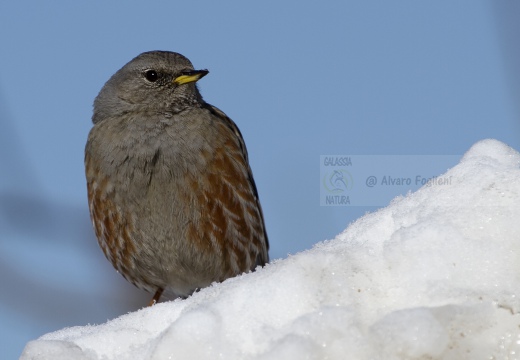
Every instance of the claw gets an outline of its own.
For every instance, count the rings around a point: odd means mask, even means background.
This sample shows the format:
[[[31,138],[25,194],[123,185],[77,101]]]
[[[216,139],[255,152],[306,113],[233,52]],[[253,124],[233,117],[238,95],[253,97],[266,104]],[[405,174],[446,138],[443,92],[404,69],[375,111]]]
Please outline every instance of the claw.
[[[148,303],[148,307],[155,305],[159,300],[164,290],[163,288],[158,288],[150,302]]]

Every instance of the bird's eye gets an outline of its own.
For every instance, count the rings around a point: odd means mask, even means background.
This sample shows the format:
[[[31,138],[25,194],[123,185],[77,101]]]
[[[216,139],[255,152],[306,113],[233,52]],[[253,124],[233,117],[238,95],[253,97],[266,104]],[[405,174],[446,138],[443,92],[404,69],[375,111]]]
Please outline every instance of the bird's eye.
[[[151,82],[155,82],[158,78],[158,73],[154,70],[147,70],[144,74],[145,78],[149,81]]]

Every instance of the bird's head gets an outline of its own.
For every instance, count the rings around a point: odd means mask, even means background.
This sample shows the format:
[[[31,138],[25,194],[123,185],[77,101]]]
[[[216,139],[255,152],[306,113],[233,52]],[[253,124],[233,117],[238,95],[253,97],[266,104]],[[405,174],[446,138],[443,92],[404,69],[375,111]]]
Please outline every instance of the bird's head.
[[[195,70],[190,61],[182,55],[177,53],[164,51],[153,51],[143,53],[132,60],[115,73],[106,83],[94,101],[94,113],[92,119],[95,124],[106,118],[132,112],[176,113],[203,101],[201,96],[196,86],[196,82],[208,73],[208,70]]]

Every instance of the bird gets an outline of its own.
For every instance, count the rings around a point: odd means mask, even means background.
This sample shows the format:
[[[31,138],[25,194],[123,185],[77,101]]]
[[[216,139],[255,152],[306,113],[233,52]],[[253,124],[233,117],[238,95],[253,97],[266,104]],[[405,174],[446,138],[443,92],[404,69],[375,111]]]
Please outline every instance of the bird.
[[[163,294],[175,298],[186,298],[200,289],[266,265],[269,261],[269,243],[263,214],[244,139],[237,125],[222,111],[204,101],[196,83],[210,72],[205,69],[196,71],[189,59],[179,53],[168,51],[149,51],[138,55],[116,72],[104,85],[94,101],[92,123],[85,148],[85,171],[90,215],[96,237],[105,256],[124,278],[139,288],[154,294],[149,306],[159,302]]]

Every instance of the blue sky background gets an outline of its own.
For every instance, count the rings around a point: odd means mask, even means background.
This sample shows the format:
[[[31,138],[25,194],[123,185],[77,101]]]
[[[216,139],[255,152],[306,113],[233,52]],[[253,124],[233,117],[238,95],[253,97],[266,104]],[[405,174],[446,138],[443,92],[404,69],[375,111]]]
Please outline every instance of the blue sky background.
[[[374,207],[320,207],[320,155],[335,154],[378,155],[462,155],[475,141],[494,137],[520,150],[518,38],[520,6],[510,0],[480,1],[475,0],[422,2],[408,0],[395,2],[369,1],[282,2],[269,0],[255,3],[202,1],[178,3],[169,1],[84,3],[61,1],[51,2],[30,1],[4,2],[0,6],[0,348],[7,349],[7,358],[18,357],[26,341],[62,327],[102,322],[144,305],[150,297],[124,281],[104,258],[93,235],[88,214],[82,154],[91,122],[92,101],[106,80],[123,65],[144,50],[174,50],[188,57],[196,68],[208,68],[211,73],[198,83],[205,100],[221,108],[238,124],[244,136],[264,210],[273,260],[311,247],[316,242],[334,237],[349,224]]]

